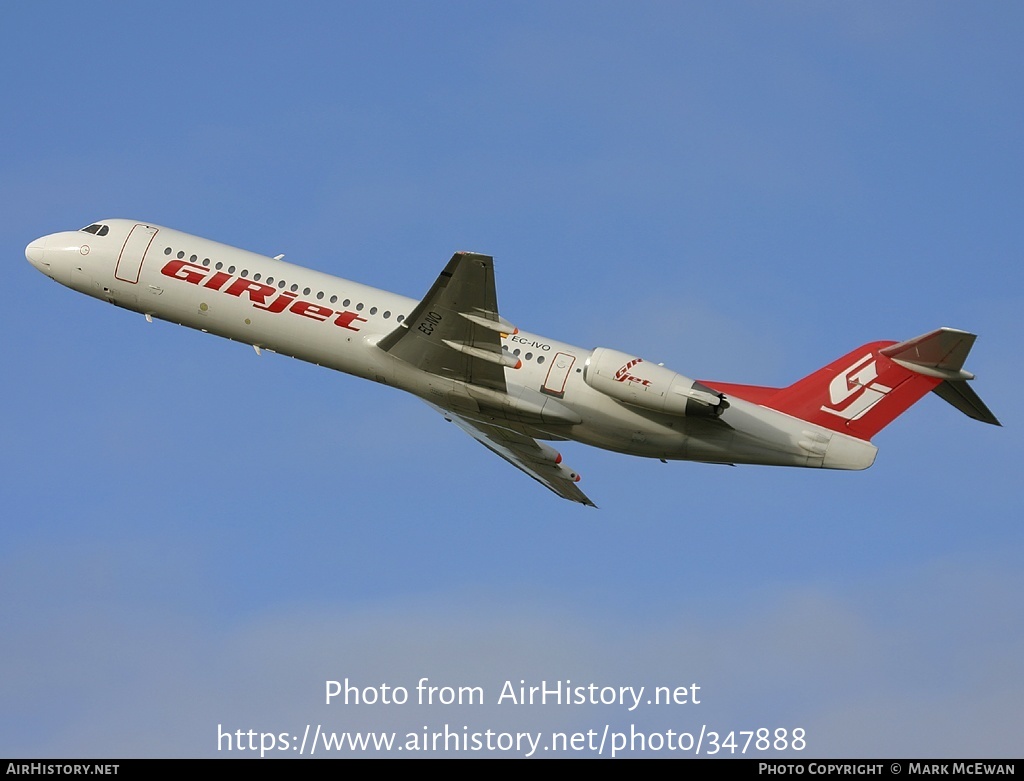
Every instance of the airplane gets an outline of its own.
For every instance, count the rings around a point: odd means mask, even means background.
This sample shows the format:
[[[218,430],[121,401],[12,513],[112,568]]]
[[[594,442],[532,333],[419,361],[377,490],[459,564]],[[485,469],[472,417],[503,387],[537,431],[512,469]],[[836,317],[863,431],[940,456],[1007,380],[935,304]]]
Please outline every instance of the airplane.
[[[872,466],[878,449],[869,440],[930,390],[975,420],[1001,425],[967,382],[975,377],[962,368],[976,335],[945,327],[905,341],[876,341],[864,345],[784,388],[695,380],[630,353],[603,347],[585,349],[520,330],[499,314],[492,256],[457,251],[419,301],[283,261],[153,224],[113,218],[38,238],[26,247],[26,258],[36,269],[68,288],[132,311],[251,345],[258,355],[267,350],[405,390],[422,399],[486,447],[564,499],[596,507],[578,486],[579,474],[565,465],[552,442],[573,441],[634,456],[726,464],[753,464],[859,470]]]

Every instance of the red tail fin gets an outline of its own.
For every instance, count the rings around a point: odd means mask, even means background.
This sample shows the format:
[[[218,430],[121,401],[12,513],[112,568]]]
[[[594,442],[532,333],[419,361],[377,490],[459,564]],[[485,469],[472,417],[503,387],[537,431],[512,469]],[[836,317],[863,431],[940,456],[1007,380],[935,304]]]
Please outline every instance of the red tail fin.
[[[869,439],[943,381],[939,378],[926,376],[896,363],[880,351],[897,343],[890,341],[881,341],[864,345],[761,402],[765,406],[824,427],[865,440]]]
[[[863,440],[868,440],[927,393],[934,390],[939,396],[972,418],[995,425],[1001,424],[967,383],[974,376],[962,368],[976,337],[973,333],[944,327],[904,342],[883,341],[866,344],[790,386],[782,389],[706,381],[707,385],[721,392]]]

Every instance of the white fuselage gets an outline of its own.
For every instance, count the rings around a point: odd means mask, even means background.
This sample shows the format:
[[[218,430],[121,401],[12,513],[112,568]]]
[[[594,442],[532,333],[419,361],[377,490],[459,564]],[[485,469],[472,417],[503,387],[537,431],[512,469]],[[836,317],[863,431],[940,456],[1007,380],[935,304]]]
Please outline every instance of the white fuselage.
[[[871,465],[876,448],[864,442],[740,399],[730,398],[727,408],[715,419],[660,413],[618,401],[590,386],[582,374],[594,352],[523,331],[501,336],[504,348],[521,359],[521,368],[504,368],[508,398],[495,398],[497,392],[422,371],[375,346],[379,340],[398,326],[417,304],[416,300],[171,229],[127,220],[105,220],[106,235],[77,231],[52,234],[32,243],[25,253],[37,269],[72,289],[134,311],[409,391],[434,405],[542,439],[569,439],[624,453],[661,459],[859,469]]]

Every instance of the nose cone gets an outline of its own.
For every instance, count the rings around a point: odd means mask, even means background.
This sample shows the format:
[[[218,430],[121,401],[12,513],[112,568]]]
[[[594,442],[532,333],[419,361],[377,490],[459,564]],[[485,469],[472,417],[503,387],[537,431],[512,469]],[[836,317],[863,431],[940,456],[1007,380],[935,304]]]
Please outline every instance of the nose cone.
[[[25,254],[28,261],[39,270],[42,270],[42,266],[45,258],[45,236],[32,242],[26,247]]]
[[[83,233],[79,231],[67,231],[47,235],[33,241],[25,249],[26,259],[40,272],[60,283],[67,285],[76,265],[82,267],[83,257],[89,254],[90,246],[82,242]]]

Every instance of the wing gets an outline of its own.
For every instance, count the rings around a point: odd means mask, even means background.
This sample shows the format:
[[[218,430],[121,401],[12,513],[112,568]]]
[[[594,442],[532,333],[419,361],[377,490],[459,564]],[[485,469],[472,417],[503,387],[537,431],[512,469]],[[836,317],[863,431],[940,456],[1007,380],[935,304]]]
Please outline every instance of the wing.
[[[467,419],[442,409],[435,407],[448,420],[455,423],[484,446],[524,472],[561,497],[592,507],[597,507],[576,485],[580,475],[562,464],[560,454],[553,448],[530,437],[501,427]]]
[[[501,334],[514,333],[518,330],[498,315],[492,257],[473,253],[459,252],[453,256],[426,295],[401,324],[378,343],[378,347],[427,372],[504,392],[506,388],[504,368],[521,366],[519,359],[504,350],[501,343]]]

